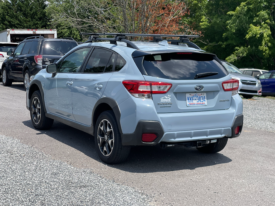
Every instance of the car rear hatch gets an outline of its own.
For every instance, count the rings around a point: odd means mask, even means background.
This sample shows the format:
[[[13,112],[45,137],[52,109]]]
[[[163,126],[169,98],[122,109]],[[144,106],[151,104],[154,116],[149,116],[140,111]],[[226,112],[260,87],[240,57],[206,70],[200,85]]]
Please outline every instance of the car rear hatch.
[[[166,92],[156,93],[152,92],[152,97],[157,113],[169,113],[173,112],[177,113],[184,112],[195,112],[219,110],[225,110],[230,108],[232,93],[224,90],[223,85],[226,81],[231,79],[227,72],[217,59],[215,55],[211,54],[194,52],[178,52],[174,53],[166,53],[147,55],[143,57],[142,64],[143,74],[146,81],[153,82],[162,82],[171,84],[170,89]]]

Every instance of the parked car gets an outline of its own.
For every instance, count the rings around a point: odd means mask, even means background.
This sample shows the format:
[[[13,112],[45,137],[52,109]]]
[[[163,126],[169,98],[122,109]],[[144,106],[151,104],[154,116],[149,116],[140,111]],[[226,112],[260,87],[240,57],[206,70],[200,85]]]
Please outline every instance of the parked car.
[[[257,77],[266,72],[267,72],[269,71],[260,69],[252,68],[240,68],[240,71],[244,74],[255,77]]]
[[[153,146],[160,145],[164,147],[178,144],[196,147],[199,151],[207,153],[215,153],[221,151],[226,145],[229,138],[238,137],[242,131],[243,121],[243,107],[242,100],[238,94],[239,81],[232,78],[222,65],[216,55],[205,52],[201,50],[184,46],[168,44],[168,41],[159,41],[160,35],[147,35],[157,37],[153,42],[138,42],[126,40],[127,36],[138,36],[139,34],[105,34],[109,36],[115,35],[115,38],[100,38],[98,33],[93,35],[87,43],[77,46],[55,63],[48,65],[46,70],[41,70],[32,80],[26,96],[26,106],[30,111],[30,115],[33,126],[39,130],[51,128],[54,119],[95,136],[95,148],[102,161],[108,163],[119,163],[126,159],[132,146]],[[93,42],[102,40],[108,40],[111,42]]]
[[[2,66],[1,73],[4,86],[10,86],[13,81],[20,82],[24,82],[25,89],[29,86],[30,78],[31,76],[37,74],[41,69],[45,69],[47,65],[53,63],[77,45],[77,42],[72,39],[47,39],[41,36],[32,36],[34,37],[29,37],[20,43],[14,52],[8,52],[9,58],[5,60]]]
[[[15,48],[17,47],[18,43],[14,43],[0,42],[0,67],[1,69],[3,62],[10,56],[7,54],[10,50],[10,52],[14,52]],[[1,75],[1,71],[0,74],[0,80],[2,80]]]
[[[260,82],[261,80],[262,88],[262,92],[263,96],[275,96],[275,70],[271,71],[270,71],[259,76]]]
[[[222,63],[226,69],[234,79],[238,79],[239,81],[239,88],[238,93],[242,95],[245,98],[249,99],[253,97],[254,96],[261,96],[262,94],[262,88],[261,81],[251,76],[243,74],[237,67],[232,64],[225,61],[222,61]]]

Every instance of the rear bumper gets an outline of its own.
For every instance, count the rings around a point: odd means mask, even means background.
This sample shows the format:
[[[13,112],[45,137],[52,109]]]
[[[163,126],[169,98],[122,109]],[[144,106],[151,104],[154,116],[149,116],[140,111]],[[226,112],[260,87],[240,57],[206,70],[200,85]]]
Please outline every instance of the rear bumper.
[[[204,140],[208,140],[222,138],[226,137],[229,138],[234,138],[240,136],[242,130],[243,124],[243,114],[235,117],[234,121],[231,127],[223,128],[211,129],[197,130],[189,131],[167,132],[165,134],[160,122],[154,121],[140,121],[134,133],[132,134],[122,134],[122,145],[127,146],[152,146],[156,145],[160,143],[173,143],[190,142]],[[142,142],[142,133],[152,133],[157,135],[155,141],[149,143]],[[235,129],[239,126],[240,128],[239,133],[235,135]]]

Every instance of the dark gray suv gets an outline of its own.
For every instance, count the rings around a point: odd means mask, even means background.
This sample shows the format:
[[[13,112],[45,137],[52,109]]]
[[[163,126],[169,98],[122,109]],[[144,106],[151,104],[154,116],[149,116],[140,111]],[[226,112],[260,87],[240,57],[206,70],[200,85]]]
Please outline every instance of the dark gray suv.
[[[45,69],[47,65],[55,62],[59,59],[70,50],[78,45],[76,41],[71,38],[59,39],[47,39],[41,36],[35,36],[27,38],[18,45],[14,52],[7,53],[10,57],[4,61],[1,70],[3,85],[6,86],[10,86],[13,81],[18,82],[24,82],[25,88],[29,87],[30,77],[33,75],[37,74],[41,69]]]

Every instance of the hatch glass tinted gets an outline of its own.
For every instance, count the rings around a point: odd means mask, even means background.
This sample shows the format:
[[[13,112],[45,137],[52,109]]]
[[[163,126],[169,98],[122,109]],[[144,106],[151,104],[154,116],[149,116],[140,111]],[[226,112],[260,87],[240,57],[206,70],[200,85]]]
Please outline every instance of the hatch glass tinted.
[[[63,56],[64,55],[73,48],[77,46],[76,42],[70,41],[44,41],[42,49],[42,54],[45,55],[59,55]]]
[[[206,73],[218,73],[211,76],[207,76],[199,79],[216,79],[221,78],[227,75],[227,72],[221,64],[216,60],[214,56],[209,54],[191,53],[169,53],[165,54],[148,55],[144,57],[143,66],[148,76],[150,76],[175,80],[194,80],[197,74]]]

